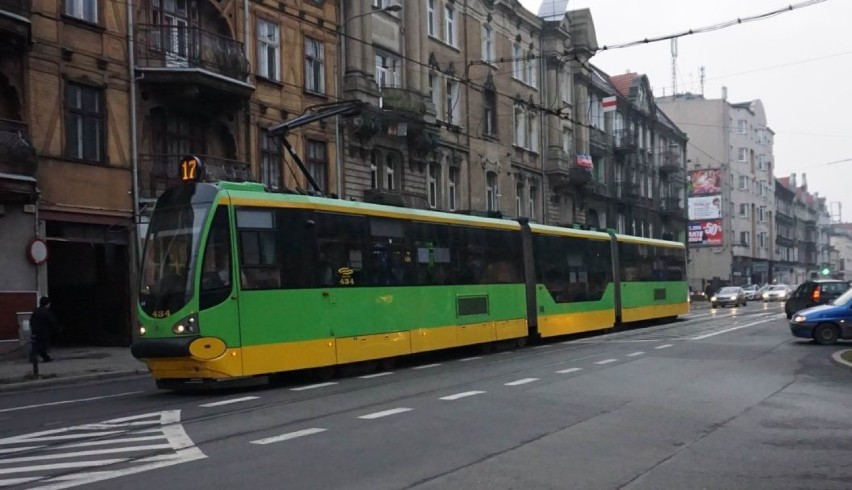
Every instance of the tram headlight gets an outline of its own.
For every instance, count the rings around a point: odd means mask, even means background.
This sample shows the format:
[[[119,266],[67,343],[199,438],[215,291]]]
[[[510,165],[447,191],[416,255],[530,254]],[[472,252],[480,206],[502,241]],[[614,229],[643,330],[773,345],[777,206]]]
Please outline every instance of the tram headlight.
[[[173,325],[172,330],[174,334],[181,335],[196,334],[199,332],[199,328],[197,314],[193,313],[193,314],[183,318],[179,321]]]
[[[138,332],[139,336],[144,336],[147,332],[146,328],[145,327],[140,325],[138,328]]]

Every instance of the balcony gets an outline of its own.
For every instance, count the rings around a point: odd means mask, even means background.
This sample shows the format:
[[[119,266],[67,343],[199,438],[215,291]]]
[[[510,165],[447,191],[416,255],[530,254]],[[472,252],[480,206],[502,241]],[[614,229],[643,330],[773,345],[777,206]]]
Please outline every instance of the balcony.
[[[391,87],[384,87],[381,89],[382,95],[382,108],[389,111],[397,111],[407,116],[422,120],[426,113],[426,101],[424,96],[415,91],[407,89]]]
[[[30,32],[31,0],[0,0],[0,32],[11,33],[12,35],[29,41]]]
[[[680,151],[669,150],[662,152],[661,157],[659,171],[661,175],[665,175],[681,171],[683,170],[682,156]]]
[[[662,197],[660,200],[660,210],[665,213],[681,216],[684,214],[684,209],[681,204],[681,199],[677,197]]]
[[[19,121],[0,119],[0,173],[4,173],[34,177],[36,173],[37,163],[37,157],[36,152],[30,141],[27,124]]]
[[[178,174],[180,161],[187,155],[140,155],[139,164],[139,186],[141,198],[155,199],[166,189],[181,182]],[[251,168],[249,163],[214,156],[195,154],[204,163],[206,179],[208,181],[223,181],[239,182],[252,181]]]
[[[613,147],[616,153],[632,153],[637,151],[637,141],[634,134],[627,130],[624,129],[618,130],[613,134]]]
[[[545,173],[550,182],[551,187],[556,191],[565,190],[572,188],[583,188],[592,181],[592,168],[581,166],[570,160],[567,155],[561,150],[551,152],[545,163]]]
[[[635,182],[625,181],[618,181],[616,184],[616,197],[623,200],[630,201],[638,201],[640,197],[639,184]]]
[[[234,39],[195,27],[163,25],[139,25],[137,33],[136,56],[136,68],[144,74],[143,82],[187,86],[190,90],[197,89],[205,91],[215,99],[225,93],[244,98],[248,97],[255,88],[246,82],[249,72],[249,64],[244,54],[242,44]]]
[[[610,140],[606,132],[596,128],[589,128],[589,141],[591,149],[596,149],[600,150],[605,153],[609,151],[610,147]]]

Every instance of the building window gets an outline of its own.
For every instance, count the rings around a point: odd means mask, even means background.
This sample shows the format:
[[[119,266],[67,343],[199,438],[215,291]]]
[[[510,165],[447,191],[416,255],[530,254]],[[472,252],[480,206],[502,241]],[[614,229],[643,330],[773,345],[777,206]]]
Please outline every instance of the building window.
[[[523,208],[523,194],[524,186],[523,182],[516,182],[516,193],[515,198],[516,216],[519,218],[523,216],[522,212]]]
[[[745,231],[740,233],[740,245],[745,246],[749,246],[750,242],[750,232]]]
[[[536,87],[537,85],[537,75],[536,71],[537,65],[535,54],[532,50],[527,52],[526,69],[526,73],[525,82],[531,86]]]
[[[436,34],[435,24],[436,24],[435,0],[427,0],[427,32],[429,36],[435,36]]]
[[[261,181],[267,189],[278,190],[281,188],[281,166],[282,158],[280,142],[278,138],[270,136],[269,132],[265,129],[261,129],[260,134],[260,152],[261,174]]]
[[[527,148],[532,151],[538,152],[539,136],[539,120],[535,113],[529,112],[526,117],[527,123]]]
[[[319,187],[319,192],[325,194],[328,190],[327,168],[328,168],[327,146],[325,142],[307,139],[307,154],[306,165],[309,172]]]
[[[459,86],[458,82],[451,80],[447,80],[446,89],[446,107],[447,123],[456,125],[460,125],[461,121],[460,113],[459,94]]]
[[[522,48],[519,42],[515,42],[513,45],[512,55],[513,59],[513,76],[515,79],[522,80],[523,78],[524,70],[523,65],[524,61]]]
[[[486,62],[492,62],[495,58],[494,49],[494,45],[493,30],[489,25],[485,24],[482,27],[482,60]]]
[[[530,186],[528,194],[528,216],[531,220],[535,220],[536,218],[537,188]]]
[[[65,13],[66,15],[92,23],[98,23],[98,5],[97,0],[65,0]]]
[[[747,148],[740,147],[739,149],[738,147],[737,160],[740,162],[746,162],[747,160]]]
[[[438,201],[438,192],[439,172],[439,166],[436,164],[430,164],[428,170],[428,201],[430,208],[436,208]]]
[[[570,72],[566,70],[565,72],[560,72],[559,74],[561,77],[560,90],[563,103],[570,103],[572,99],[571,88],[571,76]]]
[[[457,193],[456,193],[459,180],[459,168],[455,167],[449,167],[448,174],[448,211],[455,211],[456,209],[457,197]]]
[[[741,119],[737,120],[737,133],[742,134],[746,134],[747,132],[747,121],[745,120]]]
[[[526,118],[526,110],[521,106],[517,104],[514,108],[514,145],[520,147],[526,148],[527,125]]]
[[[386,53],[377,52],[375,56],[376,64],[376,68],[375,79],[379,87],[398,87],[400,82],[399,77],[400,70],[399,61],[397,58]]]
[[[375,9],[380,9],[384,8],[384,0],[371,0],[372,8]]]
[[[497,185],[497,175],[493,172],[488,172],[486,175],[486,211],[497,211],[498,188]]]
[[[430,98],[436,110],[436,118],[439,120],[443,120],[444,115],[442,103],[440,77],[436,74],[430,73],[428,78],[429,88],[428,86]]]
[[[497,106],[496,93],[491,90],[485,90],[484,93],[484,115],[483,113],[484,134],[490,136],[497,136]]]
[[[100,162],[104,161],[105,127],[105,114],[102,89],[68,82],[66,86],[66,118],[65,122],[66,146],[66,157],[95,162]]]
[[[258,44],[257,53],[258,75],[265,78],[276,81],[280,81],[280,40],[279,25],[262,19],[258,19],[257,28],[257,32]]]
[[[378,166],[380,161],[380,156],[377,151],[373,151],[370,156],[370,165],[371,185],[371,189],[378,189],[380,180],[379,177],[379,170]]]
[[[447,4],[445,7],[444,23],[445,27],[445,42],[453,47],[457,47],[457,40],[455,18],[455,11],[453,7]]]
[[[739,211],[739,215],[743,217],[748,217],[749,205],[750,204],[745,203],[741,203],[740,206]]]
[[[739,184],[738,188],[741,190],[748,190],[749,186],[748,187],[749,180],[748,176],[742,175],[740,176],[739,177]]]
[[[307,91],[320,94],[325,94],[324,43],[309,38],[305,38],[305,87]]]
[[[386,157],[385,185],[386,190],[396,190],[395,180],[396,166],[396,162],[394,158],[390,153]]]
[[[761,206],[758,210],[759,210],[759,221],[761,222],[765,222],[766,208],[765,206]]]
[[[572,133],[570,127],[563,127],[562,132],[562,148],[566,155],[570,157],[571,152],[572,148]]]

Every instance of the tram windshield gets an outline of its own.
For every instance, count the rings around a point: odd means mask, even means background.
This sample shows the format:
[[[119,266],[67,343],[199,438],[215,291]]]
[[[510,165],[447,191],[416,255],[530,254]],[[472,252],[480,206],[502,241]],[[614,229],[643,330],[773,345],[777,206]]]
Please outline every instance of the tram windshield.
[[[193,293],[193,274],[202,227],[210,204],[187,204],[158,209],[153,213],[146,240],[140,291],[140,305],[143,311],[150,315],[157,317],[169,316],[187,304]]]

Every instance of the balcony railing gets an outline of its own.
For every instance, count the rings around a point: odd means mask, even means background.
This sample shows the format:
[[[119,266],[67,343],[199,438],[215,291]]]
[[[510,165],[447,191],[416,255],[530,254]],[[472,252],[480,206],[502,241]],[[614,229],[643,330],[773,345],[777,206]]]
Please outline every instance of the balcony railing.
[[[426,101],[424,96],[415,91],[407,89],[392,87],[384,87],[381,89],[382,99],[382,108],[388,110],[392,110],[404,112],[417,117],[422,117],[426,112]]]
[[[29,18],[31,11],[31,0],[0,0],[0,11],[8,12],[22,17]]]
[[[167,188],[180,183],[179,170],[180,161],[187,155],[161,155],[141,155],[139,168],[140,180],[140,197],[147,198],[156,198]],[[207,155],[193,154],[203,161],[205,172],[205,180],[212,181],[225,181],[238,182],[253,181],[250,164],[245,162]]]
[[[137,59],[137,66],[145,68],[164,68],[178,71],[190,69],[203,69],[236,80],[245,81],[249,72],[249,64],[244,54],[241,43],[231,38],[191,26],[159,25],[142,24],[138,26]]]
[[[660,201],[660,207],[662,211],[667,212],[673,214],[683,214],[683,208],[681,204],[681,199],[677,197],[662,197]]]
[[[589,128],[589,140],[591,145],[601,149],[607,150],[610,146],[610,141],[607,133],[599,129],[595,128]]]
[[[6,172],[31,176],[35,175],[37,160],[37,154],[30,140],[27,125],[20,121],[0,119],[0,172]]]
[[[681,151],[668,150],[661,153],[660,168],[660,173],[669,173],[676,172],[683,169]]]
[[[625,181],[616,182],[617,193],[617,197],[623,199],[634,200],[640,198],[639,184],[635,182]]]
[[[637,142],[634,134],[630,130],[622,129],[614,132],[613,137],[613,146],[616,151],[635,151],[637,148]]]

